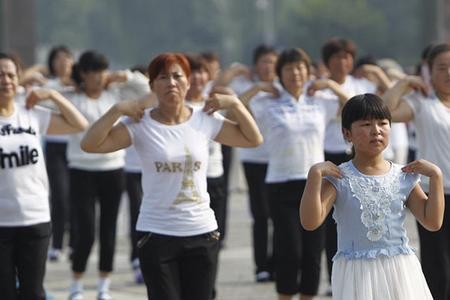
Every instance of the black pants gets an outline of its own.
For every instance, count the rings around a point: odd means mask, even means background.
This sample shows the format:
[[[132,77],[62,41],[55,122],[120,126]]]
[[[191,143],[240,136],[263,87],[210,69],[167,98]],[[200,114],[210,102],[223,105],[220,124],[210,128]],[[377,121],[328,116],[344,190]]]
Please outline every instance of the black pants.
[[[71,201],[76,219],[76,226],[77,232],[72,260],[72,270],[75,272],[84,272],[95,239],[96,207],[96,201],[98,198],[100,212],[99,221],[100,227],[99,270],[105,272],[110,272],[113,268],[113,259],[115,251],[116,227],[119,206],[124,184],[124,174],[122,169],[110,171],[88,171],[72,169],[70,171]]]
[[[445,194],[445,203],[446,207],[444,215],[444,221],[440,230],[436,232],[432,232],[428,231],[418,223],[418,230],[420,242],[420,253],[422,268],[426,279],[433,297],[436,300],[450,300],[450,208],[450,194]]]
[[[207,191],[210,197],[210,207],[214,212],[218,226],[218,231],[221,233],[220,240],[223,240],[222,231],[225,231],[226,217],[226,210],[227,208],[223,181],[224,183],[223,176],[216,178],[207,178]]]
[[[270,212],[266,185],[265,180],[267,169],[267,164],[261,163],[251,163],[245,162],[243,165],[248,187],[250,208],[253,219],[252,229],[253,247],[253,252],[256,269],[256,273],[264,271],[271,272],[273,260],[269,250],[273,250],[273,246],[269,244],[271,234],[269,234],[269,228]]]
[[[138,244],[138,250],[141,268],[147,289],[148,299],[163,300],[210,300],[212,292],[215,267],[217,263],[218,243],[218,239],[214,232],[190,237],[177,237],[150,233],[146,233],[140,240]]]
[[[142,199],[143,193],[141,181],[142,174],[137,172],[126,172],[126,188],[128,196],[129,202],[130,229],[131,250],[130,257],[130,261],[132,261],[138,257],[137,252],[137,243],[139,236],[136,230],[136,225]]]
[[[224,172],[223,179],[223,190],[225,195],[224,198],[224,206],[225,212],[223,226],[221,233],[221,240],[224,240],[226,236],[227,222],[228,203],[229,183],[229,174],[231,165],[232,157],[232,147],[226,146],[227,145],[222,145],[223,165]]]
[[[314,231],[308,231],[304,230],[300,223],[300,217],[299,213],[300,201],[306,184],[306,180],[296,180],[283,183],[268,184],[269,198],[270,207],[274,226],[276,289],[279,294],[292,295],[299,293],[312,296],[317,294],[320,280],[320,273],[321,253],[324,247],[324,227],[323,225]]]
[[[335,221],[332,216],[334,211],[333,207],[325,220],[325,229],[326,233],[325,244],[327,263],[328,279],[331,284],[331,278],[333,262],[332,259],[337,251],[337,226]],[[350,160],[352,156],[344,152],[342,153],[335,153],[325,152],[325,160],[330,161],[337,165],[339,165]]]
[[[49,222],[35,225],[19,227],[0,227],[0,299],[14,300],[18,299],[23,300],[41,300],[45,299],[45,293],[43,287],[48,246],[51,232],[51,226]],[[19,287],[16,287],[16,278],[18,279]]]
[[[67,143],[61,142],[47,142],[45,149],[46,163],[49,181],[50,191],[51,216],[52,222],[52,247],[55,249],[63,249],[63,240],[65,232],[70,229],[71,217],[70,212],[69,187],[69,172],[68,163],[66,157],[66,153]],[[72,248],[72,240],[69,240],[69,244]]]

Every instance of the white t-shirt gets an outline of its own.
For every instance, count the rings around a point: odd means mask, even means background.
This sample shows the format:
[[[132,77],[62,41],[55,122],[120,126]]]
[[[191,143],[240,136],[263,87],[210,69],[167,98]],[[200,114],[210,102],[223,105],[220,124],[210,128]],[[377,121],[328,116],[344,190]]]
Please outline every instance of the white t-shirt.
[[[224,174],[223,164],[222,145],[219,143],[212,140],[209,142],[208,151],[209,155],[207,171],[207,178],[218,178]],[[186,101],[186,104],[196,109],[202,109],[204,106],[204,102],[198,102]]]
[[[186,122],[175,125],[165,125],[151,118],[150,113],[151,109],[147,109],[141,122],[135,123],[129,118],[123,121],[129,131],[133,143],[142,162],[142,174],[143,198],[136,230],[176,236],[190,236],[205,233],[217,229],[217,224],[214,214],[209,204],[209,196],[207,192],[206,177],[208,159],[209,141],[217,136],[223,124],[223,117],[216,113],[210,116],[200,109],[193,108],[192,116]]]
[[[7,117],[0,117],[0,226],[8,227],[15,226],[28,226],[50,221],[48,182],[43,152],[40,141],[42,135],[46,133],[50,122],[51,114],[50,110],[40,107],[27,110],[23,104],[15,103],[13,116]]]
[[[272,104],[267,107],[263,116],[259,117],[264,123],[263,128],[269,154],[269,161],[266,179],[266,183],[276,183],[294,180],[306,179],[310,167],[314,164],[324,160],[324,136],[326,124],[334,118],[337,112],[339,106],[337,102],[325,98],[300,96],[298,100],[284,90],[278,100],[272,100]]]
[[[109,110],[113,105],[122,100],[128,100],[127,96],[131,94],[130,89],[136,89],[138,94],[142,94],[142,90],[149,92],[148,79],[138,72],[127,72],[128,80],[126,83],[117,84],[102,92],[101,96],[96,99],[89,98],[85,93],[74,93],[66,95],[87,120],[91,124],[95,122]],[[86,131],[71,135],[70,134],[67,152],[69,167],[82,170],[93,171],[106,171],[118,169],[124,167],[124,157],[125,151],[121,150],[109,153],[87,153],[81,150],[80,143]]]
[[[125,164],[124,169],[126,172],[135,173],[141,173],[142,169],[140,160],[135,148],[134,145],[132,145],[124,150],[126,151],[125,158]]]
[[[446,194],[450,194],[450,108],[446,107],[434,94],[428,97],[425,97],[419,93],[411,93],[404,98],[414,112],[414,125],[416,130],[417,152],[417,158],[422,159],[426,159],[440,167],[443,173],[444,187]],[[428,191],[429,183],[429,178],[424,176],[422,181],[422,185],[425,191]]]
[[[334,119],[327,125],[325,135],[325,151],[332,153],[340,153],[347,152],[351,148],[349,144],[346,143],[343,137],[341,125],[341,121],[340,116],[336,115]],[[376,89],[376,85],[370,81],[366,79],[359,79],[352,76],[348,75],[344,83],[340,85],[343,91],[348,94],[349,98],[359,94],[370,93],[375,93]],[[335,101],[338,102],[338,97],[329,89],[321,91],[321,93],[327,94],[327,97],[334,97]]]
[[[268,163],[268,152],[267,145],[264,141],[262,144],[254,148],[236,148],[238,155],[239,159],[243,162],[256,163]],[[271,95],[265,92],[258,92],[250,101],[248,105],[251,112],[254,117],[257,124],[261,132],[263,132],[260,126],[264,126],[264,123],[257,119],[257,116],[262,116],[266,106],[274,99],[270,99]],[[246,92],[252,88],[257,81],[251,80],[243,76],[239,76],[233,80],[230,84],[230,88],[232,88],[238,96]]]

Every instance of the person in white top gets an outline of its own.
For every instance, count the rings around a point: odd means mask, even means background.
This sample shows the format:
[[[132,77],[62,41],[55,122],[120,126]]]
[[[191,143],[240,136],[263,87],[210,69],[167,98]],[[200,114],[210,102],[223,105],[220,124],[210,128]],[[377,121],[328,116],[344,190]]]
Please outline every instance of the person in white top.
[[[450,204],[450,76],[450,44],[438,44],[431,49],[428,55],[428,64],[431,74],[431,83],[434,90],[431,94],[427,95],[426,83],[419,77],[409,76],[397,82],[395,86],[388,90],[383,97],[392,112],[392,121],[403,122],[413,121],[416,130],[417,148],[417,158],[427,160],[439,166],[443,173],[445,200],[446,204]],[[446,209],[442,228],[434,233],[428,232],[418,223],[418,227],[421,251],[420,251],[423,270],[434,299],[448,299],[450,295],[450,275],[448,271],[450,267],[450,210]],[[425,192],[429,192],[429,182],[426,178],[422,182],[422,186]]]
[[[207,171],[207,189],[210,199],[210,206],[214,212],[215,217],[217,222],[220,235],[219,244],[224,240],[225,231],[224,228],[227,215],[227,206],[224,188],[224,175],[223,160],[221,144],[212,140],[209,142],[208,151],[209,155]],[[195,55],[187,55],[191,71],[191,74],[189,78],[190,86],[186,96],[186,103],[194,108],[200,109],[204,107],[207,98],[204,93],[206,86],[209,81],[210,77],[208,70],[208,66],[206,62],[202,57]],[[217,260],[216,265],[217,267],[214,276],[214,285],[212,295],[212,299],[216,299],[216,291],[215,284],[217,276],[218,262]]]
[[[308,83],[310,61],[308,55],[301,49],[293,48],[284,50],[280,55],[275,68],[282,87],[278,97],[269,96],[272,101],[263,112],[262,116],[254,115],[264,123],[263,134],[268,148],[269,158],[266,179],[270,209],[274,227],[274,243],[276,287],[279,300],[290,300],[295,294],[300,293],[302,299],[311,299],[317,294],[320,280],[320,261],[324,238],[324,233],[322,229],[312,232],[306,232],[298,223],[298,210],[308,170],[315,163],[323,161],[324,136],[326,124],[332,120],[338,112],[339,104],[331,98],[325,99],[321,90],[331,88],[342,104],[349,98],[342,91],[337,83],[329,79],[323,79]]]
[[[46,165],[48,174],[51,193],[50,194],[52,229],[52,240],[48,255],[49,261],[58,261],[63,248],[64,235],[70,227],[70,223],[69,218],[70,214],[69,205],[69,170],[66,155],[68,135],[47,135],[45,138],[45,149]],[[47,64],[49,78],[44,85],[44,87],[53,89],[63,93],[73,91],[74,87],[74,83],[71,78],[72,68],[74,61],[71,51],[65,45],[60,45],[52,48],[49,53]],[[69,238],[69,247],[73,249],[73,239]],[[56,109],[49,101],[46,106],[52,109]],[[70,236],[74,235],[71,232]]]
[[[67,134],[74,133],[84,130],[88,125],[87,121],[66,98],[56,91],[48,89],[40,89],[30,92],[25,100],[18,99],[17,93],[19,68],[11,56],[0,52],[0,267],[0,293],[2,299],[19,299],[41,300],[45,299],[43,284],[48,246],[51,232],[48,182],[41,142],[41,137],[46,134]],[[51,100],[58,108],[61,113],[53,113],[49,110],[35,105],[44,100]]]
[[[326,41],[321,50],[322,60],[329,72],[329,78],[337,82],[345,93],[350,97],[360,94],[367,93],[374,93],[378,90],[382,91],[386,90],[389,85],[389,80],[382,70],[377,66],[365,64],[360,65],[357,73],[359,78],[352,76],[351,73],[354,67],[354,62],[357,50],[356,46],[351,40],[338,37],[333,37]],[[340,116],[338,115],[326,126],[324,152],[325,150],[325,160],[328,160],[338,165],[350,159],[351,147],[343,138],[341,132],[341,123]],[[326,231],[326,251],[329,280],[331,281],[332,265],[332,258],[336,252],[337,248],[337,239],[336,224],[330,213],[325,223]],[[367,78],[375,79],[378,85],[371,81]],[[331,94],[331,91],[325,91]]]
[[[87,152],[106,153],[127,147],[133,143],[143,163],[143,183],[144,195],[136,229],[144,233],[138,244],[141,265],[149,299],[166,299],[209,300],[211,296],[219,236],[213,211],[210,207],[206,184],[209,140],[213,140],[233,146],[254,147],[262,143],[262,137],[252,117],[235,96],[217,94],[207,101],[203,109],[195,109],[185,105],[185,98],[189,85],[190,67],[185,55],[176,53],[162,53],[152,60],[148,68],[151,88],[158,98],[158,106],[153,109],[145,109],[140,102],[124,102],[114,105],[104,116],[94,123],[83,139],[81,146]],[[230,122],[214,112],[220,109],[232,110],[237,122]],[[114,125],[123,114],[130,117],[127,121]]]
[[[247,149],[238,148],[238,154],[243,166],[248,188],[248,193],[251,213],[253,218],[252,242],[255,267],[255,278],[256,282],[265,282],[271,280],[273,273],[273,254],[271,253],[272,235],[269,229],[270,215],[265,179],[267,170],[268,155],[267,150],[266,143],[264,143],[256,148]],[[222,73],[222,79],[217,84],[228,84],[240,98],[243,103],[254,116],[261,115],[257,112],[265,110],[266,104],[271,102],[271,100],[266,101],[258,99],[261,97],[267,97],[269,93],[277,95],[278,91],[274,86],[276,78],[275,66],[278,57],[278,53],[274,47],[266,45],[259,45],[253,51],[253,65],[251,69],[238,63]],[[263,123],[255,119],[260,129]]]
[[[96,235],[96,202],[99,201],[99,276],[97,290],[99,300],[106,300],[111,299],[109,290],[110,282],[109,276],[112,271],[115,250],[116,228],[119,207],[124,185],[124,150],[115,151],[111,153],[101,154],[86,153],[80,147],[80,142],[85,132],[79,134],[71,135],[69,139],[67,154],[70,170],[70,188],[71,206],[74,216],[74,226],[77,233],[74,238],[74,247],[72,257],[72,283],[70,289],[70,300],[78,300],[83,298],[83,288],[81,280],[86,269],[87,263]],[[125,98],[124,91],[134,89],[149,93],[148,79],[142,73],[126,71],[108,72],[108,60],[104,55],[96,51],[86,51],[79,58],[78,62],[74,65],[72,77],[76,83],[77,91],[67,96],[91,124],[97,120],[115,104]]]

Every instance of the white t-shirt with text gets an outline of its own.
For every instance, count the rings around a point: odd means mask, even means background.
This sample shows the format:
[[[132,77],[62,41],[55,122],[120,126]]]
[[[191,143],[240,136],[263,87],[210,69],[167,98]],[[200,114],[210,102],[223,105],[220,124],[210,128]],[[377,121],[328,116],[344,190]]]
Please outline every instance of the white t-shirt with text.
[[[28,226],[50,221],[49,204],[49,191],[47,175],[44,157],[41,145],[41,137],[46,133],[50,122],[51,114],[50,110],[38,106],[28,110],[24,105],[16,102],[14,106],[14,113],[8,117],[0,117],[0,226],[8,227],[15,226]]]
[[[135,124],[130,118],[123,121],[128,129],[133,143],[142,163],[142,176],[143,198],[137,223],[137,230],[142,231],[177,236],[189,236],[201,234],[217,229],[217,224],[214,213],[210,207],[206,181],[209,154],[208,153],[210,140],[215,138],[221,129],[223,122],[223,117],[216,113],[209,115],[197,108],[192,108],[192,115],[186,122],[175,125],[165,125],[151,118],[150,113],[151,109],[146,110],[143,119]]]

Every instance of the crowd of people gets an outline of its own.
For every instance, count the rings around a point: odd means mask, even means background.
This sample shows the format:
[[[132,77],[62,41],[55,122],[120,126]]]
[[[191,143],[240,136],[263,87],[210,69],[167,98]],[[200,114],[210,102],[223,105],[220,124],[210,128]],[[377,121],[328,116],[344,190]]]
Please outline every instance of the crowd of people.
[[[439,44],[427,46],[415,74],[408,74],[392,59],[358,58],[356,45],[349,39],[335,37],[326,41],[321,48],[321,61],[316,64],[302,48],[279,49],[268,45],[255,46],[251,67],[237,62],[221,70],[219,57],[212,52],[196,53],[165,52],[154,57],[146,67],[136,66],[128,70],[110,71],[107,57],[96,50],[85,51],[76,59],[68,47],[56,46],[49,52],[47,66],[35,66],[24,70],[14,56],[0,52],[0,294],[7,299],[45,299],[44,278],[47,261],[57,263],[64,253],[70,257],[72,280],[67,293],[70,300],[84,300],[83,277],[97,233],[99,242],[97,300],[114,299],[110,289],[116,245],[116,225],[123,192],[127,194],[130,224],[130,264],[136,284],[145,284],[149,299],[175,300],[179,299],[206,300],[220,298],[216,285],[220,251],[226,241],[227,213],[229,165],[233,154],[242,162],[248,190],[255,283],[274,281],[278,300],[314,299],[319,289],[322,253],[325,251],[332,298],[341,300],[393,299],[450,300],[450,215],[444,208],[450,196],[450,44]],[[416,218],[420,241],[420,261],[409,245],[404,224],[407,209]]]

